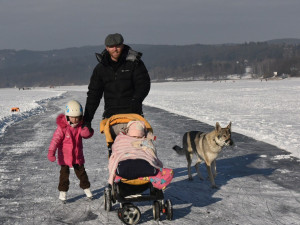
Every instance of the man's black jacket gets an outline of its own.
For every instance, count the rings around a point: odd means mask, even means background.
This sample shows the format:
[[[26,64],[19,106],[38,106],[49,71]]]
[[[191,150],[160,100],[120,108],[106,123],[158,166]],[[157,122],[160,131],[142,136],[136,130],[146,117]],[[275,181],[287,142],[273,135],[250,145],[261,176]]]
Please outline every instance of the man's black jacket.
[[[85,122],[89,123],[91,122],[98,107],[101,99],[104,93],[104,101],[105,105],[104,110],[103,117],[108,118],[114,114],[131,113],[143,114],[142,109],[142,102],[148,94],[150,89],[150,78],[147,70],[144,64],[140,58],[142,54],[133,50],[125,44],[117,64],[112,62],[109,53],[105,50],[100,54],[95,54],[99,62],[95,68],[91,77],[89,87],[88,85],[87,99],[85,108],[84,119]]]

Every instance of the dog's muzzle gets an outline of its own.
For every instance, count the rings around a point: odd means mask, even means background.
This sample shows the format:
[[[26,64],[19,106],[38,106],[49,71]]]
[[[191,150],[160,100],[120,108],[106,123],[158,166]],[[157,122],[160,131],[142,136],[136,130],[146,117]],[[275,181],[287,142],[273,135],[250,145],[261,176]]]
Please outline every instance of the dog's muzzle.
[[[227,146],[229,146],[233,145],[233,143],[232,139],[227,139],[225,142],[226,147]]]

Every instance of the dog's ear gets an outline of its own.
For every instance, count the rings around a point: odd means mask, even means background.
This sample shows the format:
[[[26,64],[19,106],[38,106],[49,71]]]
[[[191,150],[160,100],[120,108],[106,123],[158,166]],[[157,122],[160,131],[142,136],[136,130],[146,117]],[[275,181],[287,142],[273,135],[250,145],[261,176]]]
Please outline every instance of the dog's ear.
[[[229,124],[227,127],[231,132],[231,120]]]
[[[216,127],[215,129],[218,133],[221,129],[221,127],[219,123],[217,122],[216,121]]]

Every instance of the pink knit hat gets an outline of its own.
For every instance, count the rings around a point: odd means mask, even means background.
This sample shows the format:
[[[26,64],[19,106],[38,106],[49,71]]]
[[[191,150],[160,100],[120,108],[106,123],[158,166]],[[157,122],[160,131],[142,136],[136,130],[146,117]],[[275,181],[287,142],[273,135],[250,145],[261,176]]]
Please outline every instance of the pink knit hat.
[[[143,121],[139,121],[133,120],[134,121],[130,121],[127,125],[127,130],[128,128],[127,134],[128,136],[139,137],[144,137],[145,135],[145,128],[146,130],[145,123]]]

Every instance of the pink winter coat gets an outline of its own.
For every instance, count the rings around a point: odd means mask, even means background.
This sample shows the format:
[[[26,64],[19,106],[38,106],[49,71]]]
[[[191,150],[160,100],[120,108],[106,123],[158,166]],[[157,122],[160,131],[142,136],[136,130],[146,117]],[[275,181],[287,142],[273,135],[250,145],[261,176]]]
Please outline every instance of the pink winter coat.
[[[88,139],[93,136],[94,131],[90,132],[87,127],[81,128],[82,122],[81,122],[75,127],[70,126],[64,114],[61,114],[56,118],[57,128],[54,133],[49,147],[48,154],[48,159],[51,161],[55,161],[55,153],[58,148],[58,165],[67,165],[71,167],[75,164],[83,165],[85,162],[83,152],[82,138]]]

